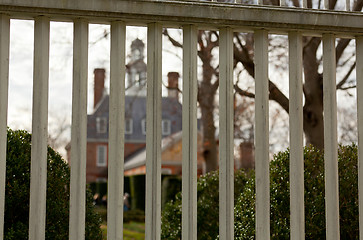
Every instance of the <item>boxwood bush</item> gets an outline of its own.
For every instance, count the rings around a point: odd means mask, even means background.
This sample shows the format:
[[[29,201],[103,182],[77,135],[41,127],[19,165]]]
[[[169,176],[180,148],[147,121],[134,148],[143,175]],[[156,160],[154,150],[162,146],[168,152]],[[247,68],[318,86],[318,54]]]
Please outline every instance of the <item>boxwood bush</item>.
[[[306,239],[325,239],[325,215],[324,184],[324,161],[323,152],[308,146],[304,151],[305,227]],[[339,174],[339,202],[341,239],[359,239],[358,220],[358,196],[357,155],[357,146],[339,146],[338,154]],[[270,164],[270,219],[271,239],[290,239],[290,219],[289,170],[289,150],[276,154]],[[242,171],[237,171],[235,182],[235,230],[235,239],[255,239],[255,177],[252,171],[247,174]],[[218,172],[213,172],[199,179],[198,184],[198,239],[218,239]],[[181,195],[179,194],[176,201],[169,202],[162,214],[162,239],[181,239]]]
[[[31,135],[25,131],[16,131],[8,130],[7,136],[8,140],[7,144],[6,175],[5,221],[4,232],[4,239],[9,240],[28,239],[29,211],[29,203],[31,144]],[[56,151],[48,146],[47,179],[46,221],[46,239],[59,240],[68,239],[69,211],[69,198],[70,170],[68,165]],[[93,240],[102,239],[102,233],[100,227],[100,218],[94,210],[92,202],[92,193],[87,189],[86,202],[86,239]]]
[[[217,170],[216,172],[211,172],[199,178],[197,185],[197,192],[198,196],[197,205],[198,213],[197,217],[198,225],[197,224],[198,239],[208,240],[211,239],[215,239],[218,234],[219,224],[218,225],[219,211],[218,203],[219,197],[218,190],[219,186],[218,184],[219,174]],[[167,203],[162,213],[162,229],[161,238],[172,240],[181,239],[181,217],[182,213],[181,204],[181,191],[176,195],[175,199]],[[235,175],[234,187],[235,191],[235,198],[239,197],[240,191],[248,180],[251,173],[247,173],[243,171],[238,171]]]

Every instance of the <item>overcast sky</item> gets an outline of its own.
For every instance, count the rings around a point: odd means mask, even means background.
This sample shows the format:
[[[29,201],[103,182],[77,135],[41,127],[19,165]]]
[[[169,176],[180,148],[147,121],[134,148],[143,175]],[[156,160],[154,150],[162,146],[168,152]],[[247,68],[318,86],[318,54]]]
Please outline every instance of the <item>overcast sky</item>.
[[[34,21],[11,20],[10,53],[9,84],[8,126],[14,129],[26,129],[31,131],[31,124],[33,67]],[[65,121],[70,125],[71,113],[72,82],[73,24],[69,23],[51,22],[50,39],[49,106],[49,131],[52,132],[53,128],[57,128],[57,125]],[[92,112],[93,104],[93,70],[96,68],[106,68],[106,89],[109,85],[109,74],[110,40],[109,35],[105,36],[105,33],[109,33],[109,25],[96,25],[90,24],[89,29],[88,97],[88,113]],[[169,49],[163,52],[163,81],[166,82],[168,71],[178,71],[181,75],[181,60],[175,54],[181,57],[181,50],[170,50],[170,46],[166,40],[163,48]],[[137,38],[143,40],[146,46],[146,28],[138,27],[127,27],[126,46],[127,56],[129,53],[131,41]]]

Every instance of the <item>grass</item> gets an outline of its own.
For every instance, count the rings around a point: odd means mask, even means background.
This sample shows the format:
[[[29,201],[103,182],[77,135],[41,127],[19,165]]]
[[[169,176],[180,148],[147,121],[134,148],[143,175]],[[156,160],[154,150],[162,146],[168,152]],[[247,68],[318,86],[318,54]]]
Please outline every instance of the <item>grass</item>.
[[[143,223],[134,222],[130,222],[128,223],[124,223],[124,236],[123,234],[124,240],[143,240],[145,237],[145,224]],[[102,231],[103,235],[103,239],[107,239],[107,227],[106,222],[103,222],[101,226]]]
[[[138,219],[134,221],[124,222],[123,229],[124,234],[123,237],[124,240],[143,240],[145,237],[145,225],[144,221],[139,221],[141,222],[136,221],[139,220],[143,220],[143,213],[144,212],[133,212],[134,213],[133,215],[131,211],[126,213],[131,213],[135,220],[136,219]],[[97,205],[96,210],[100,215],[102,219],[101,229],[103,235],[103,239],[107,239],[107,211],[106,207],[98,206]],[[142,216],[140,216],[135,218],[135,214],[136,215],[139,215],[142,214]]]

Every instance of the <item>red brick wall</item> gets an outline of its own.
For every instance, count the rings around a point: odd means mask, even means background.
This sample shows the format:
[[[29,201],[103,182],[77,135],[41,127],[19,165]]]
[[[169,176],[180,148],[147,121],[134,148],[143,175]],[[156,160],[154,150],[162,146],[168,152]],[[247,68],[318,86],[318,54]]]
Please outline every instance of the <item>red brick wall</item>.
[[[99,178],[107,178],[107,164],[105,167],[101,167],[97,166],[97,147],[98,145],[102,145],[107,146],[107,160],[108,158],[108,144],[106,143],[100,143],[88,142],[87,145],[87,154],[86,175],[86,181],[87,183],[94,182]]]
[[[97,178],[106,178],[107,180],[107,166],[101,167],[97,166],[97,147],[98,145],[102,145],[107,146],[107,165],[108,165],[108,143],[94,142],[88,142],[87,145],[87,155],[86,176],[86,182],[89,183],[97,181]],[[125,158],[130,155],[146,146],[145,143],[126,143],[125,145],[124,154]]]

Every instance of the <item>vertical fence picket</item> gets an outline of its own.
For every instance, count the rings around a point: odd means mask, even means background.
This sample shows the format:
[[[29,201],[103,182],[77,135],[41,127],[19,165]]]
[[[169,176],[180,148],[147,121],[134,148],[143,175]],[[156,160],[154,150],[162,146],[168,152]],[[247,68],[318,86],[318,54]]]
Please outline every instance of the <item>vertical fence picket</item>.
[[[345,10],[348,11],[350,11],[351,7],[350,4],[351,6],[350,1],[351,0],[346,0],[345,6]]]
[[[324,152],[325,184],[325,194],[326,216],[326,239],[340,239],[339,228],[339,208],[338,175],[338,163],[337,140],[337,113],[336,90],[336,61],[335,38],[333,34],[323,34],[323,93],[324,115]]]
[[[191,25],[187,25],[183,27],[183,97],[182,128],[183,132],[182,147],[182,196],[182,240],[197,240],[197,88],[198,90],[197,81],[197,30],[195,26]]]
[[[224,28],[220,30],[220,37],[219,60],[220,64],[219,81],[220,87],[219,106],[220,116],[219,125],[220,129],[219,162],[219,233],[220,239],[227,240],[234,240],[234,165],[233,148],[234,150],[233,125],[234,121],[233,116],[233,32],[231,28]]]
[[[162,67],[161,63],[162,51],[162,26],[157,23],[148,23],[147,44],[147,88],[146,139],[146,227],[146,231],[145,240],[156,240],[160,239],[161,219],[161,105]]]
[[[328,10],[329,8],[329,0],[325,0],[323,1],[324,5],[324,9]]]
[[[302,0],[302,4],[303,8],[308,8],[307,0]]]
[[[88,66],[88,23],[82,19],[77,19],[74,23],[73,57],[73,77],[72,110],[71,150],[71,172],[70,195],[70,211],[69,240],[83,240],[85,237],[85,210],[86,178],[86,152],[87,130],[87,88]]]
[[[35,19],[34,38],[34,60],[33,83],[33,96],[32,129],[31,162],[30,195],[29,229],[29,240],[38,240],[45,239],[46,202],[47,161],[48,118],[48,97],[49,75],[49,33],[50,23],[48,17],[38,17]]]
[[[108,178],[108,198],[107,231],[108,239],[115,239],[119,240],[123,239],[123,203],[124,181],[124,133],[125,83],[125,68],[120,66],[125,66],[125,48],[126,26],[123,22],[113,22],[111,26],[110,79],[109,131],[109,145]]]
[[[10,21],[9,16],[0,14],[0,77],[0,239],[3,239],[4,220],[5,208],[5,189],[6,167],[6,160],[7,138],[7,120],[8,98],[8,90],[9,68],[9,61],[10,27]]]
[[[269,188],[270,184],[269,177],[269,117],[268,110],[269,112],[268,71],[268,32],[265,30],[257,30],[255,33],[255,157],[256,179],[256,240],[266,240],[270,239],[270,201]]]
[[[359,203],[359,225],[360,239],[363,240],[363,81],[363,36],[356,37],[356,71],[357,93],[357,100],[358,134],[358,181]]]
[[[290,32],[289,35],[289,114],[290,136],[290,214],[291,212],[290,221],[291,225],[290,230],[291,239],[297,240],[301,240],[305,239],[304,234],[304,167],[303,144],[303,96],[302,73],[302,37],[301,33],[295,32]]]

